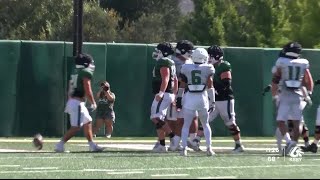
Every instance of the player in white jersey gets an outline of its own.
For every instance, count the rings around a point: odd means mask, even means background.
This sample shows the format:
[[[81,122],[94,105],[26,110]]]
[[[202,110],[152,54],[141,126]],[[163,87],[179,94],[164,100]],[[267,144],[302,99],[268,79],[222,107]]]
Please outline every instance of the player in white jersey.
[[[296,42],[290,42],[283,47],[282,52],[282,56],[278,58],[276,62],[275,69],[273,74],[272,85],[272,93],[273,99],[280,99],[277,111],[277,125],[282,135],[285,138],[287,145],[285,154],[288,154],[289,152],[297,143],[300,135],[299,130],[300,123],[302,119],[302,109],[301,102],[305,96],[305,92],[302,88],[304,85],[310,93],[313,89],[313,82],[312,77],[309,70],[309,60],[300,58],[300,55],[302,48],[300,44]],[[286,120],[293,120],[293,136],[291,141],[290,135],[287,131]]]
[[[194,47],[193,43],[187,40],[182,40],[177,43],[175,50],[175,56],[172,57],[172,59],[175,63],[176,70],[177,76],[179,76],[182,65],[187,64],[193,64],[193,62],[190,57],[194,48]],[[183,123],[183,114],[181,104],[181,100],[182,100],[181,96],[177,96],[176,101],[177,102],[173,103],[169,106],[167,114],[166,119],[169,125],[178,138],[181,138],[181,131]],[[196,134],[197,126],[197,121],[196,117],[192,124],[190,133]],[[181,147],[172,146],[167,150],[172,151],[181,150]],[[181,90],[179,92],[181,95]]]
[[[182,130],[182,143],[183,149],[181,152],[181,156],[187,156],[187,141],[189,133],[189,129],[194,117],[198,116],[200,120],[203,127],[206,140],[207,150],[207,155],[211,157],[214,153],[211,147],[211,138],[212,132],[209,123],[209,111],[212,111],[214,108],[215,99],[214,92],[213,81],[212,77],[215,71],[213,65],[207,63],[209,56],[207,52],[204,48],[197,48],[192,55],[192,59],[195,64],[186,64],[182,66],[180,75],[181,81],[180,88],[187,88],[188,90],[183,97],[183,104],[182,102],[184,122]]]

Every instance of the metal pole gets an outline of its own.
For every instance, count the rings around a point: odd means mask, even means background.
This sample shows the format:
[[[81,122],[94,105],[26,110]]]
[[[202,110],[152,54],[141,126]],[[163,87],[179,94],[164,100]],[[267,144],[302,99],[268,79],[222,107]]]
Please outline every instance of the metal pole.
[[[73,55],[74,57],[77,56],[79,51],[78,50],[78,21],[79,5],[79,0],[73,0],[73,8],[74,12],[73,19]]]
[[[79,0],[79,5],[78,20],[78,53],[82,53],[83,37],[83,0]]]

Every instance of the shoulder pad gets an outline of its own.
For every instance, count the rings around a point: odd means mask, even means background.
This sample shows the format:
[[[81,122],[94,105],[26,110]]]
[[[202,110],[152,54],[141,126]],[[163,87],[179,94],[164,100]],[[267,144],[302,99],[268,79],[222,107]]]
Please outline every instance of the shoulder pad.
[[[79,74],[82,74],[83,76],[84,77],[88,77],[86,78],[92,79],[93,75],[93,71],[87,68],[83,68],[85,69],[80,70]]]
[[[163,58],[158,60],[158,65],[159,63],[160,67],[169,67],[174,65],[175,64],[174,61],[168,58]]]
[[[228,61],[223,61],[220,65],[220,67],[224,73],[226,71],[231,71],[231,65]]]

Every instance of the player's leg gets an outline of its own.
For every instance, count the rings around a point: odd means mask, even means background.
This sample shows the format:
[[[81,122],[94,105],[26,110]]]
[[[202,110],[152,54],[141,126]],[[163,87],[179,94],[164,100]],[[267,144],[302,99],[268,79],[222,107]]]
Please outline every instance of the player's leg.
[[[304,121],[300,124],[301,128],[301,137],[303,138],[305,146],[306,147],[310,145],[309,140],[309,130],[307,126]]]
[[[285,139],[287,145],[288,144],[291,142],[290,134],[289,136],[288,129],[286,123],[287,119],[288,121],[289,106],[287,102],[286,104],[286,100],[285,98],[281,98],[281,102],[280,100],[277,113],[277,119],[276,117],[277,123],[277,128],[278,128],[280,132],[282,137]]]
[[[86,107],[84,102],[81,102],[77,100],[72,99],[68,101],[66,108],[66,112],[69,113],[70,117],[70,121],[71,127],[63,137],[60,142],[56,144],[55,151],[58,152],[63,152],[64,150],[64,144],[70,139],[79,131],[82,126],[84,127],[85,134],[88,140],[90,150],[97,151],[99,151],[103,149],[101,148],[92,142],[92,124],[91,126],[92,119]]]
[[[181,121],[177,116],[178,116],[178,113],[176,107],[172,102],[168,109],[166,119],[167,119],[166,121],[173,132],[176,136],[176,139],[177,143],[180,143],[181,137],[181,129],[182,125],[180,125]],[[171,151],[181,150],[180,145],[176,146],[174,141],[171,141],[168,150]],[[183,125],[183,122],[182,123]]]
[[[288,120],[287,122],[288,128],[288,132],[292,140],[293,134],[293,129],[294,125],[293,120]],[[290,116],[289,119],[292,119]]]
[[[85,135],[88,141],[89,146],[89,150],[93,152],[99,152],[103,151],[104,148],[103,148],[99,146],[93,142],[92,118],[89,113],[88,109],[85,107],[85,103],[81,101],[80,106],[81,111],[80,116],[81,116],[80,121],[80,126],[83,126],[84,135]]]
[[[215,154],[212,149],[211,144],[212,144],[211,140],[212,134],[211,128],[209,124],[209,120],[208,117],[209,113],[207,108],[199,111],[198,110],[199,116],[199,118],[202,125],[204,134],[206,141],[206,143],[207,151],[206,151],[208,156],[211,156]]]
[[[224,121],[225,125],[227,126],[229,130],[231,135],[232,135],[235,142],[235,147],[232,151],[236,153],[245,151],[244,150],[244,148],[241,142],[241,138],[240,129],[238,125],[236,123],[234,108],[234,99],[231,100],[221,101],[221,106],[225,108],[221,108],[220,115]]]
[[[317,152],[319,140],[320,140],[320,105],[317,109],[316,123],[315,128],[315,132],[314,139],[313,143],[306,147],[301,147],[303,151],[307,152],[309,151],[315,153]]]
[[[195,138],[197,136],[198,126],[198,115],[196,115],[196,117],[194,117],[191,124],[189,132],[189,138],[188,142],[192,142]]]
[[[304,116],[303,116],[301,121],[299,130],[300,130],[301,137],[303,138],[305,146],[306,147],[310,145],[309,142],[309,131],[304,119]],[[300,104],[302,109],[303,110],[304,110],[307,104],[307,103],[304,99],[303,102],[302,100]]]
[[[290,141],[285,148],[285,155],[287,155],[291,150],[291,149],[297,145],[299,137],[300,137],[300,133],[299,129],[302,118],[302,111],[301,100],[302,100],[300,96],[296,94],[292,94],[292,95],[286,97],[287,99],[284,98],[284,103],[282,103],[282,97],[280,103],[280,109],[282,104],[284,105],[282,106],[288,108],[286,109],[281,109],[283,110],[287,110],[287,111],[286,115],[282,114],[282,118],[285,118],[285,115],[288,120],[292,120],[293,126],[292,133],[292,137]],[[280,117],[278,117],[278,120],[280,120]],[[279,110],[279,114],[281,113]],[[284,134],[283,131],[282,134]],[[291,118],[293,119],[288,119]]]
[[[182,143],[182,149],[181,154],[182,156],[186,156],[187,154],[187,149],[186,151],[188,137],[189,135],[190,126],[194,117],[196,116],[195,110],[191,110],[183,108],[184,114],[184,121],[182,129],[181,137]]]
[[[69,140],[81,129],[80,124],[78,124],[78,119],[80,119],[80,115],[79,111],[80,105],[80,101],[72,99],[69,99],[66,105],[65,112],[69,114],[71,127],[70,128],[64,135],[61,139],[55,146],[55,151],[58,152],[63,152],[65,151],[64,144]]]
[[[171,141],[174,141],[174,146],[178,146],[176,142],[176,137],[169,126],[164,120],[166,116],[167,110],[171,103],[173,102],[174,96],[173,94],[165,93],[164,94],[163,98],[158,102],[155,98],[153,101],[151,109],[151,118],[156,127],[160,145],[153,151],[158,152],[166,152],[167,150],[165,146],[165,137],[167,133]]]
[[[165,120],[168,124],[172,131],[176,134],[177,134],[176,129],[177,119],[175,110],[174,105],[172,102],[168,108]]]
[[[218,102],[220,101],[216,101],[216,106],[214,111],[210,113],[209,114],[209,123],[214,121],[214,119],[216,119],[220,113],[220,111],[219,111],[221,103]],[[204,135],[202,124],[200,122],[199,127],[197,133],[197,135],[195,139],[193,141],[199,144],[198,147],[200,144],[201,138],[205,136]],[[201,121],[200,118],[199,121]]]

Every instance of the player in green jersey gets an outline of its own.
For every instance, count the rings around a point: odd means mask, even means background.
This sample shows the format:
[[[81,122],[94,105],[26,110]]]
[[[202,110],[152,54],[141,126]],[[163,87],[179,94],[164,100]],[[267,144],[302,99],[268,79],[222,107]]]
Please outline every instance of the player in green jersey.
[[[71,75],[71,79],[69,85],[68,97],[68,101],[66,105],[65,112],[70,115],[70,121],[71,127],[62,138],[60,142],[56,144],[55,149],[56,152],[65,152],[64,144],[70,139],[83,127],[84,133],[88,141],[90,151],[97,152],[104,150],[93,142],[92,123],[92,119],[85,105],[86,98],[88,99],[92,106],[93,111],[97,106],[92,93],[91,82],[93,77],[94,69],[94,63],[93,58],[89,55],[85,54],[81,54],[76,57],[75,61],[76,67],[73,74]]]
[[[158,136],[159,143],[156,143],[153,149],[154,152],[166,152],[165,139],[166,133],[170,138],[171,142],[170,144],[171,148],[176,149],[179,144],[179,138],[172,131],[167,122],[164,121],[167,113],[167,109],[174,100],[178,90],[178,80],[176,75],[176,71],[174,62],[169,58],[174,52],[172,47],[170,43],[164,42],[157,45],[156,50],[153,54],[153,58],[157,60],[156,61],[153,71],[152,86],[153,93],[156,94],[151,107],[151,118],[156,127]]]

